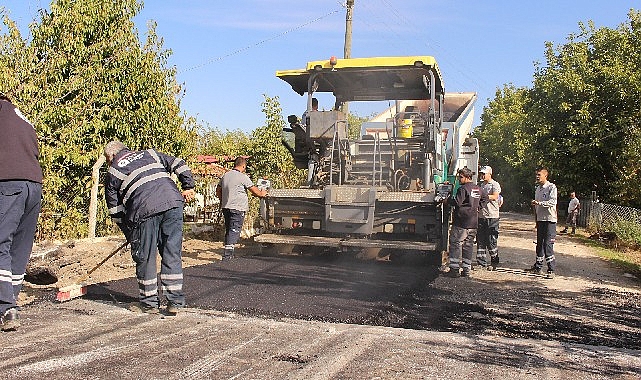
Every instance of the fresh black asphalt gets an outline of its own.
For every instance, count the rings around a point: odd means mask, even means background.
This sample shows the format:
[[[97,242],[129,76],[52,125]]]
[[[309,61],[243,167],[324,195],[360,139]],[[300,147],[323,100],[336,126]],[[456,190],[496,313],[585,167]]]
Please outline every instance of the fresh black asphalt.
[[[184,287],[188,307],[236,312],[247,315],[252,315],[356,323],[380,324],[374,320],[382,311],[397,303],[415,289],[428,287],[438,274],[437,268],[427,265],[420,257],[400,262],[359,260],[351,256],[331,255],[289,256],[283,255],[278,257],[242,256],[226,262],[217,261],[210,264],[184,268]],[[122,280],[90,286],[86,298],[109,301],[130,302],[137,300],[137,285],[134,277]]]

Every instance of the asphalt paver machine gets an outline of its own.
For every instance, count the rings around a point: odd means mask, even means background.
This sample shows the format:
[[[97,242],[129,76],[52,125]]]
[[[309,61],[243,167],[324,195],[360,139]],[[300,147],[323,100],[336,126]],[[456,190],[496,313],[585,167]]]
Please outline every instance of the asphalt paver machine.
[[[447,249],[450,212],[440,201],[454,190],[456,183],[456,170],[467,166],[477,175],[479,149],[477,140],[468,136],[472,126],[476,93],[446,93],[440,70],[434,58],[429,56],[340,59],[308,62],[304,69],[279,71],[275,75],[289,84],[296,93],[307,96],[307,110],[303,121],[293,115],[287,118],[291,127],[286,129],[293,137],[283,139],[297,167],[308,170],[308,182],[299,188],[271,189],[269,198],[262,204],[263,219],[267,222],[265,233],[254,238],[260,243],[329,247],[345,250],[364,248],[388,248],[392,250],[433,254],[436,259]],[[345,102],[364,102],[368,101],[388,101],[389,108],[363,125],[356,138],[350,139],[348,119],[341,109]],[[331,93],[336,100],[333,109],[320,111],[312,109],[312,98],[319,92]]]

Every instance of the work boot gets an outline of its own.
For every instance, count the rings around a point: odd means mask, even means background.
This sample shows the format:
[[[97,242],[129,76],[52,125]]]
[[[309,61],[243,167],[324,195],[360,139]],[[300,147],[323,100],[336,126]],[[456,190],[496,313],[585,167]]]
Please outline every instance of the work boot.
[[[492,271],[497,269],[497,268],[499,264],[499,258],[497,257],[491,259],[491,263],[488,267],[488,270]]]
[[[546,277],[548,279],[554,279],[555,277],[555,273],[552,271],[548,271]]]
[[[168,303],[166,310],[167,314],[172,315],[172,316],[177,314],[182,308],[183,307],[174,304],[170,302],[171,303]]]
[[[566,234],[568,232],[567,229],[568,228],[566,228],[562,230],[558,233],[562,234]]]
[[[158,314],[160,310],[156,307],[139,302],[135,302],[137,303],[131,303],[128,307],[129,310],[133,312],[139,313],[154,314]]]
[[[467,270],[465,269],[461,271],[460,276],[461,277],[465,277],[469,278],[470,276],[470,270]]]
[[[18,311],[16,308],[11,308],[6,310],[4,314],[0,317],[0,326],[2,331],[15,331],[20,327],[20,323]]]
[[[534,274],[541,275],[542,273],[542,269],[535,266],[532,266],[532,267],[525,270],[525,272]]]
[[[451,269],[451,267],[449,271],[445,273],[445,276],[452,278],[458,278],[460,277],[460,273],[458,269]]]

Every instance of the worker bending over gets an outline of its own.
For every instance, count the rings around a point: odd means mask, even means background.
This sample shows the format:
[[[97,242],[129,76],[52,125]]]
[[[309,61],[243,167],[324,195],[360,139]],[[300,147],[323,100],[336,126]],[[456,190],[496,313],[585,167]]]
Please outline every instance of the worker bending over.
[[[130,310],[139,312],[159,313],[159,303],[156,258],[156,249],[161,257],[160,281],[163,293],[168,303],[167,314],[176,314],[185,304],[182,267],[183,209],[185,200],[190,201],[194,199],[194,181],[190,170],[184,160],[164,154],[153,149],[138,151],[132,151],[119,141],[112,141],[105,146],[104,151],[109,167],[105,188],[105,195],[109,213],[131,243],[132,257],[136,264],[136,273],[139,290],[139,304],[132,304]],[[182,187],[182,195],[170,176],[172,173],[177,175]]]

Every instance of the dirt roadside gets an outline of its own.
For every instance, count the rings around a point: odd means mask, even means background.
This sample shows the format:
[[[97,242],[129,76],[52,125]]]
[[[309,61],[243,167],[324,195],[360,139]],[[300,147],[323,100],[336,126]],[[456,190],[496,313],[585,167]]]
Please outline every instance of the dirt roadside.
[[[91,239],[83,239],[65,242],[43,242],[34,246],[32,260],[48,260],[55,263],[57,270],[58,282],[48,285],[37,285],[26,282],[20,297],[19,305],[26,305],[54,289],[72,285],[116,249],[125,241],[123,236],[110,236]],[[195,233],[191,232],[191,225],[188,225],[183,246],[183,267],[207,264],[221,260],[223,245],[220,237],[221,233],[219,229],[194,227]],[[130,247],[127,245],[93,272],[83,283],[88,284],[101,283],[135,276],[135,265],[131,257]],[[250,242],[247,248],[241,246],[242,254],[252,254],[254,245]]]
[[[493,272],[475,270],[470,279],[437,278],[431,283],[403,294],[364,323],[375,326],[282,319],[268,319],[192,308],[175,318],[136,315],[112,304],[79,299],[61,304],[28,301],[50,289],[28,285],[25,289],[24,328],[17,333],[5,333],[1,336],[7,343],[0,353],[0,368],[11,377],[30,378],[251,378],[299,379],[360,378],[511,378],[639,378],[641,374],[641,287],[638,281],[597,256],[573,237],[559,236],[556,246],[558,276],[553,281],[522,272],[534,261],[534,225],[529,216],[504,213],[499,242],[502,268]],[[116,239],[99,239],[94,241],[79,241],[65,245],[65,257],[74,257],[60,272],[60,285],[67,284],[108,254],[122,240]],[[219,242],[190,239],[185,241],[185,266],[218,262],[222,248]],[[97,282],[132,276],[134,272],[128,252],[121,252],[91,277]],[[431,329],[421,324],[431,305],[449,305],[452,317],[446,329]],[[238,250],[239,255],[256,253],[257,246],[249,244]]]

